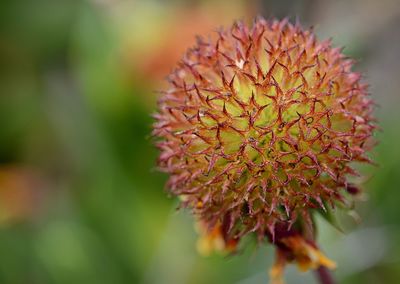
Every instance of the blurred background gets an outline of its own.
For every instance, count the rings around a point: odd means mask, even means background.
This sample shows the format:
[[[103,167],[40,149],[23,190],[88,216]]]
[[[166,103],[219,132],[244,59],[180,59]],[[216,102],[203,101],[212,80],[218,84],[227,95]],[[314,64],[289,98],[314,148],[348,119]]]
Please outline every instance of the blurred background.
[[[255,15],[298,18],[305,27],[313,25],[320,39],[332,37],[335,46],[345,46],[344,53],[358,60],[356,70],[363,72],[371,85],[370,92],[380,106],[376,111],[383,131],[376,134],[380,143],[371,155],[380,165],[361,167],[366,177],[361,181],[367,193],[365,202],[357,203],[356,208],[360,216],[342,216],[344,234],[319,219],[320,243],[325,253],[340,264],[334,275],[342,283],[400,283],[400,141],[400,4],[398,0],[350,0],[328,1],[306,0],[243,1],[79,0],[1,0],[0,5],[0,283],[10,284],[29,283],[126,283],[161,284],[268,283],[267,270],[273,260],[273,249],[251,245],[235,257],[212,256],[204,258],[197,254],[195,247],[197,237],[189,212],[176,211],[177,201],[165,194],[164,185],[167,177],[155,170],[156,151],[150,136],[152,120],[151,115],[155,110],[156,90],[164,86],[163,80],[185,49],[194,44],[196,34],[208,35],[221,26],[231,25],[233,19],[251,20]],[[292,266],[287,272],[287,283],[315,283],[312,273],[300,273]]]

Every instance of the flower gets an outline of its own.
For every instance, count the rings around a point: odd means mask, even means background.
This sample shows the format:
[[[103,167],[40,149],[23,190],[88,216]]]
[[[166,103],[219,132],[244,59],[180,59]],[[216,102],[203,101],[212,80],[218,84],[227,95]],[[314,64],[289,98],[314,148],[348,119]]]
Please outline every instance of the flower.
[[[226,235],[222,225],[218,224],[211,228],[207,228],[208,224],[204,222],[198,222],[196,227],[201,237],[199,239],[197,243],[197,248],[199,252],[203,255],[207,256],[211,254],[212,252],[216,251],[226,253],[230,253],[235,251],[237,247],[238,239],[231,239]]]
[[[314,246],[310,245],[314,234],[311,215],[316,209],[327,210],[339,202],[343,203],[359,190],[348,181],[348,176],[358,174],[352,167],[353,162],[370,162],[365,153],[373,147],[372,136],[375,126],[372,114],[373,104],[367,93],[367,85],[362,82],[360,74],[352,71],[353,61],[345,57],[339,48],[332,48],[330,41],[318,41],[311,30],[305,30],[284,20],[266,20],[259,17],[250,28],[241,22],[236,22],[230,29],[220,30],[207,40],[199,38],[195,47],[188,50],[169,77],[169,88],[161,92],[153,134],[158,137],[157,146],[161,152],[158,163],[161,170],[171,174],[167,186],[171,193],[182,197],[182,205],[191,209],[197,218],[209,228],[209,234],[213,235],[216,227],[226,239],[238,240],[246,234],[255,233],[261,241],[268,236],[271,242],[276,244],[280,253],[279,244],[286,247],[301,268],[315,268],[320,265],[334,267]],[[282,226],[289,233],[294,227],[300,235],[288,238],[275,237]],[[279,276],[279,264],[271,274]]]
[[[279,284],[284,283],[283,274],[286,263],[291,262],[295,262],[300,270],[304,272],[310,269],[317,269],[322,266],[332,269],[336,269],[336,263],[329,259],[317,248],[316,244],[305,240],[303,236],[296,234],[298,235],[289,236],[281,239],[276,243],[277,249],[276,253],[277,255],[275,263],[270,270],[270,278],[272,284]]]

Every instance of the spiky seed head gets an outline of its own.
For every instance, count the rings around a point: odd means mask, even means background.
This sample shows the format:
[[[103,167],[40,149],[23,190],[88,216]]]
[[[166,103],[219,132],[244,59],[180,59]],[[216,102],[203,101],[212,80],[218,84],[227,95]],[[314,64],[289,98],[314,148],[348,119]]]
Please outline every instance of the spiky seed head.
[[[309,213],[312,208],[325,208],[345,199],[347,193],[353,191],[354,186],[348,182],[348,176],[357,174],[351,166],[352,162],[369,162],[364,153],[372,147],[371,136],[375,127],[372,115],[372,103],[367,94],[367,85],[361,82],[361,75],[352,71],[353,61],[345,57],[339,48],[332,48],[330,41],[318,41],[312,31],[285,21],[259,19],[250,28],[238,21],[229,29],[219,31],[207,40],[199,38],[196,46],[188,50],[169,77],[169,88],[161,93],[158,112],[155,116],[154,134],[160,138],[157,145],[161,152],[158,164],[161,169],[170,174],[167,186],[172,194],[180,196],[183,206],[191,208],[196,216],[211,227],[222,226],[224,236],[237,239],[249,232],[256,232],[261,239],[268,233],[273,234],[276,223],[293,223],[300,218],[311,223]]]

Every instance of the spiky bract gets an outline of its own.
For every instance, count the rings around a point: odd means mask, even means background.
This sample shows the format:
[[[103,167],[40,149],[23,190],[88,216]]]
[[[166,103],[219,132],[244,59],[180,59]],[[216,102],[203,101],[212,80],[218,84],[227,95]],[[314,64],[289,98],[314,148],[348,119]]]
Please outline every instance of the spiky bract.
[[[372,103],[367,94],[367,86],[360,81],[360,74],[351,71],[353,61],[346,58],[338,48],[332,48],[330,41],[318,41],[311,30],[304,30],[298,25],[293,25],[286,21],[257,19],[250,28],[238,21],[228,30],[221,30],[207,40],[199,38],[196,46],[188,51],[169,77],[170,88],[162,93],[153,134],[161,138],[157,144],[160,150],[159,167],[171,175],[167,186],[172,194],[182,197],[182,204],[192,209],[197,216],[211,227],[217,225],[222,226],[224,237],[239,238],[249,232],[256,232],[261,239],[268,232],[274,234],[273,227],[279,222],[290,224],[300,219],[310,222],[309,211],[314,208],[332,206],[338,201],[343,201],[347,188],[354,188],[347,180],[347,176],[356,174],[351,166],[352,162],[369,162],[364,152],[371,147],[371,137],[373,130]]]

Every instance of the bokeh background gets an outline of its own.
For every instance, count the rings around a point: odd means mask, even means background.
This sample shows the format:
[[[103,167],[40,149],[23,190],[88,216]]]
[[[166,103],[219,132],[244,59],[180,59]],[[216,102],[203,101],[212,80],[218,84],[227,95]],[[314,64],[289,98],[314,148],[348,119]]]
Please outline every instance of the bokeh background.
[[[184,50],[194,44],[195,34],[207,35],[222,25],[227,26],[235,19],[249,20],[256,15],[296,18],[306,27],[313,25],[320,39],[332,37],[335,46],[345,46],[344,53],[358,60],[357,70],[363,72],[371,86],[370,91],[379,105],[376,112],[383,130],[375,134],[380,143],[371,155],[379,165],[361,168],[366,176],[361,182],[366,190],[365,201],[357,203],[358,216],[341,215],[343,233],[319,220],[320,242],[326,254],[337,261],[340,267],[334,273],[340,283],[400,283],[400,4],[398,0],[340,0],[336,1],[298,0],[253,1],[69,0],[1,0],[0,5],[0,284],[41,283],[121,283],[160,284],[268,283],[267,270],[273,260],[273,251],[269,246],[256,247],[252,245],[233,258],[216,255],[204,258],[198,255],[195,248],[196,235],[189,212],[176,211],[177,201],[166,194],[164,188],[166,177],[155,169],[156,152],[150,136],[152,120],[151,115],[155,110],[157,95],[155,91],[163,87],[163,79]],[[300,273],[292,266],[287,272],[287,283],[315,283],[312,273]]]

